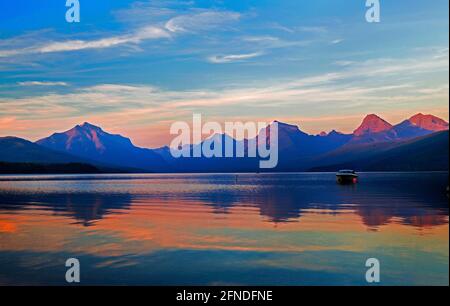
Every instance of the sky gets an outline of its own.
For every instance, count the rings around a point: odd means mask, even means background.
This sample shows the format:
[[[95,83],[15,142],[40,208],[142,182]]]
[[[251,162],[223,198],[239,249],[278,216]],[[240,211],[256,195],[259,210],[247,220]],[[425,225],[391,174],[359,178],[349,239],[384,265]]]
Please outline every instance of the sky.
[[[0,2],[0,136],[13,135],[34,141],[85,122],[101,126],[104,130],[130,137],[137,146],[156,147],[171,143],[170,126],[175,121],[191,122],[193,113],[201,114],[204,121],[281,121],[297,125],[304,131],[313,134],[334,129],[347,133],[355,129],[366,114],[374,113],[395,124],[419,112],[433,114],[449,121],[449,31],[448,0],[381,0],[381,22],[369,24],[365,18],[366,11],[365,0],[228,0],[162,0],[144,1],[80,0],[80,23],[68,23],[65,18],[66,11],[65,0],[16,0]]]

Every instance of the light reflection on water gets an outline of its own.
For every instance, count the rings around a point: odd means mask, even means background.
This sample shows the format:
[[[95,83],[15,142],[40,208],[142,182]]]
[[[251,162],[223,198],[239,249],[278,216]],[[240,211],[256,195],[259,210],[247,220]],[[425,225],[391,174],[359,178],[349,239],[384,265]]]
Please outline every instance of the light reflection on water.
[[[448,284],[448,200],[445,189],[448,184],[448,173],[361,173],[359,184],[354,186],[337,186],[333,174],[250,174],[138,175],[0,176],[0,284],[64,284],[65,258],[78,257],[82,265],[82,284],[156,284],[161,285],[194,284],[309,285],[364,284],[365,260],[370,257],[379,258],[382,266],[382,284]]]

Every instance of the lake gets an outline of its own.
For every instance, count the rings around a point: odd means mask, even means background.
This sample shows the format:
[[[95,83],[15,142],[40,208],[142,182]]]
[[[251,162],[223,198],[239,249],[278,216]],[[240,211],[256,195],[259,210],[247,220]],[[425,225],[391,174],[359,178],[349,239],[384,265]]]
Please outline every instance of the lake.
[[[337,185],[333,173],[262,174],[177,174],[0,176],[0,285],[65,285],[66,259],[73,257],[79,259],[81,266],[81,284],[125,285],[367,285],[365,263],[368,258],[377,258],[381,266],[381,285],[449,285],[449,278],[448,177],[446,173],[361,173],[359,183],[355,185]]]

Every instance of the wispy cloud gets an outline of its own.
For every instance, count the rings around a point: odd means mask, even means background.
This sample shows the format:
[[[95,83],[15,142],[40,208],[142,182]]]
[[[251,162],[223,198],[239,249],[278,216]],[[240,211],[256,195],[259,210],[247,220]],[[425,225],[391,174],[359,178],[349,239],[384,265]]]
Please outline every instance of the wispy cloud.
[[[208,57],[208,61],[211,63],[218,64],[230,63],[240,61],[242,61],[258,57],[263,55],[263,53],[261,52],[254,52],[256,53],[240,54],[221,55],[217,55]]]
[[[130,7],[114,11],[113,14],[118,21],[126,23],[137,24],[147,24],[149,20],[160,21],[174,16],[178,14],[180,10],[184,10],[189,9],[195,5],[195,1],[176,0],[172,1],[166,0],[153,0],[145,2],[139,1],[132,3]]]
[[[295,32],[295,30],[289,27],[282,25],[278,23],[272,23],[271,26],[273,29],[282,31],[287,33],[291,33],[291,34]]]
[[[125,44],[137,44],[143,41],[147,40],[165,38],[169,38],[170,34],[166,30],[153,26],[149,26],[140,28],[130,34],[121,35],[91,40],[69,40],[44,43],[29,47],[18,49],[0,50],[0,57],[6,57],[27,54],[63,52],[90,49],[100,49],[112,47]]]
[[[318,33],[325,33],[328,31],[326,27],[318,26],[300,26],[295,29],[301,32]]]
[[[297,26],[289,27],[282,25],[278,23],[272,23],[271,26],[274,29],[282,31],[288,33],[292,34],[298,32],[308,33],[319,34],[323,34],[328,32],[328,31],[327,27],[321,26]]]
[[[335,44],[333,45],[338,44],[339,44],[343,42],[345,40],[341,39],[334,39],[336,40],[332,40],[331,43],[331,44]]]
[[[354,61],[346,60],[338,60],[340,61],[335,61],[334,64],[338,66],[344,66],[342,67],[353,65],[351,64],[355,64],[355,62]]]
[[[18,85],[23,86],[66,86],[70,85],[68,83],[59,81],[59,82],[41,81],[25,81],[21,82],[18,82]]]
[[[279,42],[280,40],[278,37],[266,35],[264,36],[246,36],[241,39],[244,41],[254,43],[264,43],[268,42],[271,43],[275,42]]]
[[[235,12],[223,11],[199,11],[201,12],[177,16],[166,22],[165,27],[168,31],[175,33],[184,32],[197,32],[214,29],[227,23],[239,20],[241,14]]]

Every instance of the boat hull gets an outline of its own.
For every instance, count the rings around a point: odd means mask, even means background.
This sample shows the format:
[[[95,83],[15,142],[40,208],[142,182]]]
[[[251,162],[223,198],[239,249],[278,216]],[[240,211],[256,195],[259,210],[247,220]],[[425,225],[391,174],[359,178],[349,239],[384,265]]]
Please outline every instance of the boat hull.
[[[358,180],[358,176],[356,175],[336,175],[336,177],[337,183],[342,184],[356,184]]]

